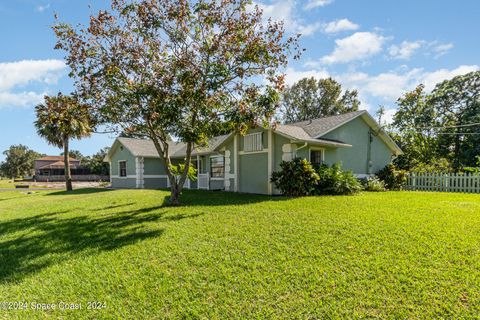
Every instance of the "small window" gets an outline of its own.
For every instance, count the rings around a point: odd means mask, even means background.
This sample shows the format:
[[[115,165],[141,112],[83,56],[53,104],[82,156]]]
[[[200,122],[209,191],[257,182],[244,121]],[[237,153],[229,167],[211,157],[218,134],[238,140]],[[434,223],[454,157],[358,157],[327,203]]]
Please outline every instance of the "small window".
[[[244,138],[244,151],[246,152],[263,151],[262,133],[260,132],[258,133],[247,134]]]
[[[321,150],[311,150],[310,155],[310,162],[314,165],[319,165],[323,164],[323,151]]]
[[[119,161],[119,176],[122,177],[126,177],[127,175],[126,165],[126,161]]]
[[[225,173],[224,158],[223,156],[215,156],[210,158],[210,176],[213,178],[223,178]]]

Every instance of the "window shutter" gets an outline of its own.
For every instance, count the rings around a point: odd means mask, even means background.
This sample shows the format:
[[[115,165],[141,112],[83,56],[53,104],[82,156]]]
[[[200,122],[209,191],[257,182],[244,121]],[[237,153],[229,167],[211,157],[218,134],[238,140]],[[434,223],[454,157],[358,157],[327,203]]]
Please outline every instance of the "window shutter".
[[[256,133],[248,134],[244,137],[244,151],[247,152],[262,151],[263,149],[262,134],[260,131],[260,133]]]

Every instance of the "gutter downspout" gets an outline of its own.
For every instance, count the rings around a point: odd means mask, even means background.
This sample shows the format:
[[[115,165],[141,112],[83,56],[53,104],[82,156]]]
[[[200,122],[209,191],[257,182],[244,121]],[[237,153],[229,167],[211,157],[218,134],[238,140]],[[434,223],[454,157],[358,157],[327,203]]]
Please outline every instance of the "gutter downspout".
[[[297,151],[306,147],[307,147],[308,143],[306,141],[305,144],[302,146],[298,148],[296,148],[295,153],[295,157],[294,158],[298,157],[297,156]]]

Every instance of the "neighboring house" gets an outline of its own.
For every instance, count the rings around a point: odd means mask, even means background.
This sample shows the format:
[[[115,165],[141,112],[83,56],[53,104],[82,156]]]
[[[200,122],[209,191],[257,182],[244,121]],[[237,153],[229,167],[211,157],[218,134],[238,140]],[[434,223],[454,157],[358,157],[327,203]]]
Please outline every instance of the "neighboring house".
[[[46,156],[34,161],[35,176],[34,177],[35,181],[46,182],[60,182],[65,181],[65,169],[64,156]],[[81,161],[70,157],[70,169],[73,181],[108,181],[109,177],[107,176],[103,176],[90,174],[89,170],[81,166]]]
[[[186,181],[185,188],[234,191],[263,194],[274,194],[279,193],[270,182],[271,173],[280,169],[281,160],[290,160],[296,157],[306,158],[313,163],[324,163],[328,164],[341,163],[344,169],[351,170],[358,176],[372,175],[382,168],[403,152],[366,111],[359,111],[346,114],[283,125],[279,125],[274,129],[255,128],[250,130],[246,135],[232,134],[215,137],[209,142],[208,147],[194,149],[192,156],[192,165],[198,169],[198,181]],[[165,188],[169,186],[166,170],[151,140],[144,140],[128,138],[117,138],[105,159],[110,164],[112,188]],[[186,147],[184,143],[170,142],[169,146],[172,162],[177,163],[184,161]]]
[[[59,176],[65,174],[65,169],[64,156],[46,156],[41,158],[34,161],[34,165],[35,173],[36,178],[41,177]],[[80,168],[80,161],[70,157],[70,169],[72,170]]]

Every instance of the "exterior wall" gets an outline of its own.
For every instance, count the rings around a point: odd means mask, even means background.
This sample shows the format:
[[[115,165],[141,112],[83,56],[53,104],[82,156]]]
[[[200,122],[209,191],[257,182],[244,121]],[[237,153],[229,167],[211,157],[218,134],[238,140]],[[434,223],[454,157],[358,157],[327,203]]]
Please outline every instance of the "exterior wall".
[[[113,188],[136,188],[136,161],[134,156],[125,148],[118,147],[113,154],[111,160],[111,180]],[[119,168],[118,161],[126,161],[126,165],[127,177],[119,177]]]
[[[144,178],[144,188],[147,189],[163,189],[167,188],[168,184],[167,183],[168,179],[167,177],[163,178],[164,177],[160,178]]]
[[[136,178],[116,178],[112,177],[111,179],[113,188],[117,188],[122,189],[120,188],[132,189],[136,188]]]
[[[112,177],[118,177],[119,175],[119,169],[118,162],[121,161],[126,161],[126,164],[127,176],[136,176],[136,174],[135,157],[125,148],[118,147],[116,151],[113,153],[111,161],[111,167]]]
[[[382,169],[388,164],[392,161],[393,154],[386,144],[378,137],[373,137],[372,146],[371,156],[372,162],[371,173],[376,173]]]
[[[162,159],[154,158],[144,158],[144,175],[166,175],[166,169],[161,160]]]
[[[239,156],[239,192],[264,194],[268,194],[268,183],[269,179],[268,174],[268,154],[265,152],[261,153],[257,153],[245,154]]]
[[[383,141],[379,138],[372,135],[372,142],[370,152],[371,167],[369,164],[369,135],[370,128],[366,122],[360,117],[359,117],[323,136],[323,138],[334,139],[339,140],[352,145],[352,147],[348,147],[333,149],[327,148],[325,151],[325,162],[330,165],[338,162],[342,164],[342,168],[353,171],[356,174],[369,174],[377,172],[391,161],[392,153]]]

